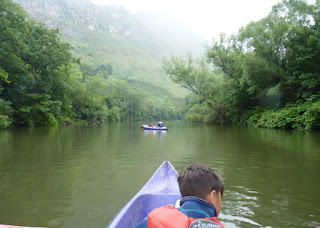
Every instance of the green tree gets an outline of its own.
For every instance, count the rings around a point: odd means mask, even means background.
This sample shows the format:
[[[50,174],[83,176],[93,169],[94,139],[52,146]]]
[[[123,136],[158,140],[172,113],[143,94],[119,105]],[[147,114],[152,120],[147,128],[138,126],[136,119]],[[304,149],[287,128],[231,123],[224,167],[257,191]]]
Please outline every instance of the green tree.
[[[261,88],[280,84],[283,93],[285,98],[285,102],[296,101],[302,98],[306,98],[319,91],[319,65],[315,63],[319,62],[319,24],[313,23],[316,21],[318,5],[312,6],[303,1],[287,0],[276,5],[267,17],[257,22],[252,22],[239,32],[241,41],[248,47],[248,53],[256,59],[261,59],[265,64],[255,64],[256,68],[261,68],[260,72],[255,73],[259,78],[254,79],[252,84]]]
[[[190,90],[197,96],[188,100],[186,118],[198,122],[205,122],[226,123],[243,119],[241,116],[253,115],[247,123],[268,119],[270,114],[277,113],[279,118],[273,118],[276,122],[269,121],[265,124],[254,124],[258,126],[269,126],[274,127],[278,126],[292,128],[305,128],[310,129],[319,125],[317,121],[318,94],[320,90],[319,62],[320,58],[320,33],[319,1],[314,5],[308,5],[304,0],[285,0],[274,6],[268,16],[258,21],[249,23],[236,34],[229,37],[222,34],[219,41],[213,41],[211,45],[207,47],[205,68],[200,64],[196,67],[190,57],[185,61],[174,57],[169,61],[164,61],[164,69],[171,77],[173,81]],[[279,110],[265,111],[267,115],[263,115],[264,111],[260,107]],[[292,102],[299,103],[299,108],[294,108]],[[313,113],[317,118],[311,118],[309,113]],[[307,118],[309,122],[302,121],[303,118]],[[282,117],[288,114],[288,118]],[[208,64],[213,64],[209,68]]]
[[[16,125],[25,125],[29,126],[38,125],[57,124],[62,113],[67,112],[70,107],[70,103],[67,96],[69,89],[65,82],[69,76],[66,72],[72,59],[70,52],[70,45],[60,41],[57,30],[48,30],[41,24],[37,24],[31,20],[20,6],[8,0],[5,0],[0,3],[1,10],[0,25],[0,38],[1,42],[0,53],[0,70],[1,77],[2,99],[6,100],[11,103],[14,110],[13,115],[13,120]],[[39,114],[37,120],[32,119],[32,115],[36,113]],[[5,82],[10,80],[10,83]]]

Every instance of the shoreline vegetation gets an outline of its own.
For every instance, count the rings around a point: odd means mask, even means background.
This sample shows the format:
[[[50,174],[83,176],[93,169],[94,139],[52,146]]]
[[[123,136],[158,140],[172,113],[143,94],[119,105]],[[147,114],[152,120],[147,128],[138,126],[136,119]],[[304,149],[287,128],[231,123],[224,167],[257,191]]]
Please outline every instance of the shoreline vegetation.
[[[147,83],[137,87],[134,82],[126,79],[126,75],[120,75],[114,71],[114,66],[109,63],[101,64],[97,61],[87,62],[81,58],[77,58],[72,55],[74,48],[71,44],[62,41],[62,36],[57,29],[47,29],[44,24],[34,21],[19,4],[15,3],[11,0],[1,0],[0,6],[0,128],[15,127],[50,126],[62,124],[68,125],[80,122],[91,123],[149,119],[179,119],[182,115],[179,98],[172,96],[166,91]]]
[[[257,127],[303,130],[320,130],[320,2],[311,5],[302,0],[285,0],[274,6],[268,16],[258,21],[252,22],[240,29],[238,33],[230,36],[222,34],[219,41],[214,40],[206,48],[206,54],[201,58],[194,60],[190,54],[185,58],[173,57],[163,61],[163,68],[173,81],[191,92],[187,97],[184,105],[176,105],[181,103],[165,96],[150,95],[142,89],[138,91],[127,81],[113,75],[112,64],[93,66],[71,55],[72,45],[61,41],[59,31],[47,29],[44,25],[31,19],[21,6],[9,0],[3,0],[0,4],[0,128],[16,127],[49,126],[64,124],[68,125],[80,122],[109,122],[129,120],[168,119],[184,119],[198,123],[215,124],[238,124]]]
[[[258,21],[252,22],[239,30],[237,34],[229,36],[222,34],[219,41],[214,40],[211,44],[206,47],[206,53],[201,59],[194,59],[190,56],[183,58],[173,57],[169,60],[164,61],[163,68],[173,81],[192,92],[187,101],[187,111],[185,116],[188,121],[217,124],[240,124],[248,126],[271,128],[306,130],[320,130],[320,2],[316,1],[315,5],[310,5],[302,0],[285,0],[274,6],[268,16]]]

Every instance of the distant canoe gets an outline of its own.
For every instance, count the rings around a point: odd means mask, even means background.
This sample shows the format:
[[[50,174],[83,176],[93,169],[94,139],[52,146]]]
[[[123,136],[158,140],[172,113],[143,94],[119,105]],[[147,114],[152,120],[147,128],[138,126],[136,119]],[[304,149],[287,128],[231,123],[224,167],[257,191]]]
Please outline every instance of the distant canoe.
[[[143,125],[139,128],[141,128],[145,130],[168,130],[168,127],[167,126],[163,127],[159,127],[155,125],[150,126],[148,125]]]
[[[106,228],[134,228],[141,221],[154,209],[166,205],[171,204],[175,205],[176,201],[181,199],[181,195],[179,189],[177,181],[178,173],[169,161],[165,161],[157,170],[149,180],[137,194],[122,208]]]

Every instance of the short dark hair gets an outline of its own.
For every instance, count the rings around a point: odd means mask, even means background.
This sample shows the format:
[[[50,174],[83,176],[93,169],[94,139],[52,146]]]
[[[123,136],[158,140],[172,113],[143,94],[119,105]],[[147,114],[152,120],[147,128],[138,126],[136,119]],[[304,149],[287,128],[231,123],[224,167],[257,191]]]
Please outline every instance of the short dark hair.
[[[223,194],[224,184],[220,176],[216,174],[213,170],[205,165],[201,164],[192,164],[180,172],[178,177],[178,181],[179,187],[182,197],[189,196],[194,196],[205,200],[209,193],[214,190],[218,193],[221,192],[221,196]]]

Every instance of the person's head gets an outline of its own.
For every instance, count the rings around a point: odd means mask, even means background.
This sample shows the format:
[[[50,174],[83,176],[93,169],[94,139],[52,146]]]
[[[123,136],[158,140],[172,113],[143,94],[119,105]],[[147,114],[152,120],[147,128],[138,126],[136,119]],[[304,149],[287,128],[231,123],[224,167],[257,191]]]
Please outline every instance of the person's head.
[[[192,164],[180,172],[178,177],[178,181],[179,187],[182,197],[189,196],[194,196],[202,199],[214,205],[216,209],[218,214],[220,213],[224,184],[220,176],[219,176],[210,168],[204,165],[200,164]]]

